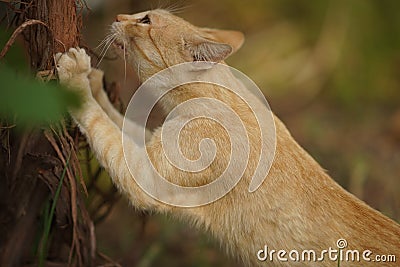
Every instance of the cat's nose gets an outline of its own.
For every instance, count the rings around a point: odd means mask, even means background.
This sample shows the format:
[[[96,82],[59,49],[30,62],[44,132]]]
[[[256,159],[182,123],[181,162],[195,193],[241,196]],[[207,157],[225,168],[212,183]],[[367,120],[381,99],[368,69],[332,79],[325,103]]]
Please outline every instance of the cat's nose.
[[[129,20],[129,15],[117,15],[116,20],[116,22],[120,22]]]

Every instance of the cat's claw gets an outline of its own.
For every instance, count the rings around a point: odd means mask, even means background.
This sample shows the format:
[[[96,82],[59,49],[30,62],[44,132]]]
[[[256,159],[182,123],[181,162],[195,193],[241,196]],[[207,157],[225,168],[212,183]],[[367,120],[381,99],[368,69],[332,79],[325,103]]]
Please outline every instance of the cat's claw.
[[[70,48],[68,52],[64,53],[57,53],[55,56],[56,67],[60,83],[66,86],[75,90],[82,91],[86,95],[91,95],[89,83],[88,76],[91,71],[91,60],[83,48]]]
[[[68,85],[68,81],[75,77],[80,76],[79,78],[87,77],[91,70],[90,59],[86,52],[83,48],[70,48],[68,52],[64,53],[58,53],[55,55],[56,67],[61,84],[62,83]]]

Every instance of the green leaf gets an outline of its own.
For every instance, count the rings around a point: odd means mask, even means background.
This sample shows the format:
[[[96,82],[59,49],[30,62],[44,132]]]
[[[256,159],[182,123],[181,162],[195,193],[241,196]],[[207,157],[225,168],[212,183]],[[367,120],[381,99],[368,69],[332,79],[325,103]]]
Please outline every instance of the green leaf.
[[[25,75],[18,74],[10,68],[0,64],[0,79],[1,83],[0,88],[0,116],[5,117],[12,118],[16,117],[18,122],[24,125],[31,125],[46,124],[58,121],[67,111],[67,107],[78,107],[80,103],[78,95],[62,87],[55,84],[40,82],[32,77]]]

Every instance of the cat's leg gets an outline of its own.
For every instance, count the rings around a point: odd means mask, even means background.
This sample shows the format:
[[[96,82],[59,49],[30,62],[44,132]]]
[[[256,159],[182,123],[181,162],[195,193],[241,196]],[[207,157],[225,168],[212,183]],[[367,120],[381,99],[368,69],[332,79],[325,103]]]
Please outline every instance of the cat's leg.
[[[127,118],[126,117],[124,126],[124,117],[114,106],[110,101],[104,89],[103,76],[104,78],[104,72],[98,69],[92,68],[92,69],[88,76],[90,84],[91,90],[93,96],[102,108],[108,115],[111,119],[119,128],[124,130],[129,136],[134,135],[143,130],[143,128],[138,125],[133,121]],[[146,131],[145,136],[150,138],[151,133],[147,128]]]
[[[90,83],[91,91],[93,96],[99,104],[108,115],[114,123],[116,123],[118,127],[122,129],[124,117],[113,105],[110,101],[105,91],[103,86],[103,82],[104,72],[98,69],[92,68],[91,72],[89,73],[88,78]]]
[[[128,153],[128,157],[131,162],[130,166],[134,166],[139,174],[150,181],[153,179],[146,158],[146,152],[144,147],[140,147],[129,139],[124,140],[124,148],[122,141],[123,136],[121,130],[110,118],[99,105],[92,95],[88,75],[91,73],[90,58],[86,53],[84,49],[76,49],[72,48],[66,53],[56,55],[57,69],[60,83],[82,95],[83,105],[78,109],[71,109],[70,114],[75,120],[86,137],[96,157],[102,165],[108,172],[113,180],[114,184],[127,196],[135,207],[160,210],[165,207],[145,193],[137,184],[131,174],[125,161],[124,149]]]

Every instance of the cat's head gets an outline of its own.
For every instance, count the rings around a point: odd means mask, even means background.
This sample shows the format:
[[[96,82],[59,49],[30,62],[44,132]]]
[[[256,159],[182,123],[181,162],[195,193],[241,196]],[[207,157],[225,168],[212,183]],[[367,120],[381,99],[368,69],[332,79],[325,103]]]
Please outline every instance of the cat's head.
[[[177,64],[192,61],[205,61],[220,62],[239,49],[244,41],[244,37],[242,33],[235,31],[228,31],[203,28],[197,27],[178,17],[165,10],[158,9],[131,15],[118,15],[112,26],[112,30],[116,37],[114,43],[121,52],[133,66],[136,69],[147,74],[153,74],[158,71]]]

